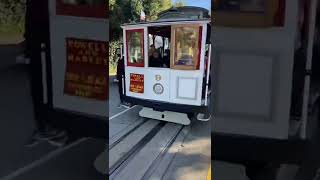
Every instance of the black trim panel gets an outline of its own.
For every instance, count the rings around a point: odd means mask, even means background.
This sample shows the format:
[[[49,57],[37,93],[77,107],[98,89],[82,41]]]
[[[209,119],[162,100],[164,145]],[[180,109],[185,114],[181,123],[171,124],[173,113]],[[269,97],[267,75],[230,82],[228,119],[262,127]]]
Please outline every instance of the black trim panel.
[[[243,136],[220,134],[212,133],[213,146],[212,151],[212,160],[225,161],[235,163],[260,162],[292,163],[301,163],[302,161],[309,143],[305,141],[297,139],[281,140],[263,138]]]
[[[109,117],[103,118],[92,116],[87,116],[83,114],[80,114],[66,110],[54,109],[49,108],[48,111],[48,120],[54,125],[67,130],[70,133],[75,136],[80,137],[84,137],[101,138],[105,139],[109,136],[108,132],[109,124],[107,118]]]
[[[146,107],[153,108],[154,110],[161,111],[171,111],[183,113],[207,113],[208,111],[208,107],[206,106],[198,106],[188,105],[176,104],[158,101],[150,100],[135,98],[127,96],[124,96],[124,100],[127,102],[134,104],[140,105]]]

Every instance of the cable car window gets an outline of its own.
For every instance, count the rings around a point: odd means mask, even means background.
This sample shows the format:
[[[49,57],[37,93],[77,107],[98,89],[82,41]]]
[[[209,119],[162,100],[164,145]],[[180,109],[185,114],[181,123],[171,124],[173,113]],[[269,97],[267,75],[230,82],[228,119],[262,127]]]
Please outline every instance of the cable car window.
[[[169,40],[171,33],[171,27],[169,26],[157,26],[155,27],[149,27],[148,30],[148,34],[149,41],[148,39],[149,45],[149,67],[166,68],[170,68],[170,51],[169,47],[170,40]]]
[[[144,30],[142,29],[137,29],[135,30],[127,30],[126,33],[126,37],[127,43],[126,41],[127,47],[127,65],[130,66],[140,67],[144,67]]]
[[[172,52],[171,59],[171,67],[174,69],[192,70],[196,70],[199,69],[200,60],[201,44],[201,33],[202,29],[200,26],[194,25],[186,25],[182,26],[178,25],[176,26],[172,26],[172,47],[171,47],[173,54]]]

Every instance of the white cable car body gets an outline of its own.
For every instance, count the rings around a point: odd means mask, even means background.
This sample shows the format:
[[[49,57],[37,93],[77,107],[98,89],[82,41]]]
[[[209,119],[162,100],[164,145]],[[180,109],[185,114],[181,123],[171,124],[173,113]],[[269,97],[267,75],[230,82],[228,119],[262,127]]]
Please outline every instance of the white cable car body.
[[[200,19],[194,20],[177,19],[173,20],[167,20],[123,25],[123,38],[124,42],[123,55],[125,67],[125,73],[123,77],[123,91],[126,101],[131,103],[140,105],[144,107],[140,112],[140,116],[182,124],[186,125],[190,124],[190,118],[198,113],[204,114],[208,112],[208,106],[209,102],[208,95],[210,92],[209,86],[211,45],[207,38],[210,31],[210,19]],[[153,67],[152,51],[156,51],[160,52],[160,56],[164,55],[162,60],[167,59],[167,66],[163,67]],[[209,120],[209,118],[202,119],[198,116],[198,120]],[[155,49],[150,48],[153,44]]]

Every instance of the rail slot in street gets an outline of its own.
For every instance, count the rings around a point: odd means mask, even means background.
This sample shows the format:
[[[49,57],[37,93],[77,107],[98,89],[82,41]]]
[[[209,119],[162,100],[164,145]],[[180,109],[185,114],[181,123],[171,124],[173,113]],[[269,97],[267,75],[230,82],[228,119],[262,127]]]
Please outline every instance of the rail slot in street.
[[[176,139],[182,131],[184,127],[183,125],[165,122],[161,122],[150,119],[126,137],[111,149],[110,148],[109,155],[110,158],[109,163],[109,178],[114,180],[137,179],[135,180],[145,179],[149,179],[145,177],[150,177],[160,163],[162,159],[168,151],[171,146]]]

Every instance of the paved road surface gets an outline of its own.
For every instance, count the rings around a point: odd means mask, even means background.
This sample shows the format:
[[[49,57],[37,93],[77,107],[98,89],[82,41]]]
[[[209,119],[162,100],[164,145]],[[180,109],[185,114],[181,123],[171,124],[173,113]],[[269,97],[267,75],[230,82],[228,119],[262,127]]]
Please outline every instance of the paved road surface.
[[[211,122],[205,122],[195,121],[190,127],[190,131],[186,136],[178,152],[175,153],[171,163],[167,166],[167,170],[163,177],[164,180],[170,180],[174,179],[179,180],[196,180],[206,179],[207,174],[210,163],[211,155],[211,131],[210,127]],[[121,108],[117,108],[119,101],[118,89],[117,84],[110,80],[110,98],[109,113],[111,118],[113,118],[109,120],[109,140],[117,134],[127,128],[140,118],[139,117],[138,112],[140,107],[135,107],[122,114],[121,114],[125,109]],[[171,152],[169,149],[169,153]]]
[[[1,177],[37,159],[56,148],[46,143],[42,143],[29,149],[23,145],[29,140],[34,128],[34,120],[30,87],[30,78],[28,72],[28,67],[25,65],[15,65],[15,57],[23,51],[19,45],[0,45],[0,81],[1,85],[0,96],[0,112],[1,116],[0,127],[0,141],[1,145],[0,152],[0,177]]]

